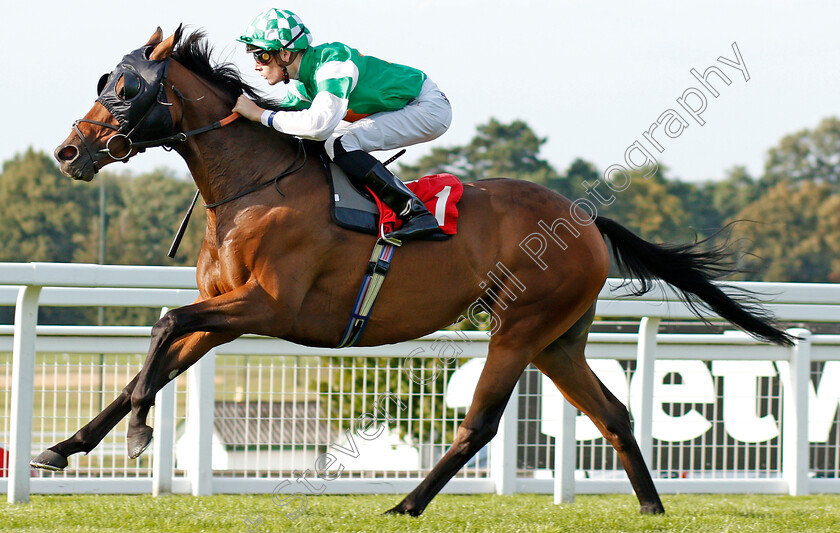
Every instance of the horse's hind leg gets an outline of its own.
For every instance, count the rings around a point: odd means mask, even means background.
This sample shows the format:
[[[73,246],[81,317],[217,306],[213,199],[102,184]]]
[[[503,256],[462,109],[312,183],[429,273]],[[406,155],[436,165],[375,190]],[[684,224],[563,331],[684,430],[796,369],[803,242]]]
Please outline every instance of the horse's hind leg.
[[[534,359],[533,364],[552,380],[569,402],[589,416],[596,426],[617,452],[641,505],[640,513],[664,513],[664,509],[648,469],[633,434],[627,409],[603,384],[592,371],[586,362],[584,355],[587,333],[585,329],[581,335],[580,328],[575,328],[550,345]]]
[[[495,337],[491,342],[487,361],[481,375],[469,410],[458,429],[452,446],[419,485],[395,507],[387,512],[418,516],[443,487],[473,455],[490,441],[496,434],[500,420],[513,388],[533,355],[521,349],[511,349],[501,346],[494,346]]]

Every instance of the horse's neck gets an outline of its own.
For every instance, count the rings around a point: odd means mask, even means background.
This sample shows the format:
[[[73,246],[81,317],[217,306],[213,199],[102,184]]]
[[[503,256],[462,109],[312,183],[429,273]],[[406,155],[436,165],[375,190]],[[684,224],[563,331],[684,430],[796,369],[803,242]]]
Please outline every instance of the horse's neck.
[[[187,142],[178,144],[176,148],[186,162],[206,204],[223,202],[245,193],[241,198],[208,210],[208,231],[212,233],[218,231],[224,232],[236,225],[237,215],[241,210],[257,205],[264,207],[292,207],[289,213],[312,219],[326,219],[329,195],[323,167],[318,159],[310,155],[304,165],[302,147],[298,140],[284,135],[244,118],[239,118],[226,126],[189,137]],[[169,72],[180,91],[169,95],[174,103],[173,118],[181,117],[179,130],[184,132],[204,128],[230,115],[235,103],[219,88],[173,62]],[[275,186],[271,183],[279,174],[290,174],[282,179]]]
[[[241,118],[220,129],[195,136],[187,148],[181,152],[206,203],[223,201],[271,179],[288,167],[292,167],[298,155],[298,142],[291,138],[287,138],[269,130],[260,124]],[[193,116],[185,116],[184,127],[191,129],[199,128],[219,120],[225,112],[225,106],[214,106],[216,111]]]

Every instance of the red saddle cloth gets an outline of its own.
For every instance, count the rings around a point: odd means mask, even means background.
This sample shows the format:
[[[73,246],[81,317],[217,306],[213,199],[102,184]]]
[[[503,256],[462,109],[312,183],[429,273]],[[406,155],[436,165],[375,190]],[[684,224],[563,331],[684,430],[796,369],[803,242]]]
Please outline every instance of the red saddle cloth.
[[[457,233],[457,223],[458,215],[457,204],[463,193],[463,185],[459,179],[453,175],[444,173],[423,177],[417,180],[405,183],[424,203],[429,211],[435,216],[443,233],[453,235]],[[402,222],[393,210],[373,195],[380,211],[380,231],[386,234],[400,227]]]

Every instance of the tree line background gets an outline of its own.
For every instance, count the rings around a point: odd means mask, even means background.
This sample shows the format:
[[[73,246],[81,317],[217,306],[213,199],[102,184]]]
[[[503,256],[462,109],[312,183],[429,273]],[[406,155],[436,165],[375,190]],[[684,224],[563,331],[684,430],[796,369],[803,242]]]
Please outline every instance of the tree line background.
[[[685,182],[667,176],[668,168],[661,164],[654,176],[643,178],[644,171],[632,172],[632,184],[609,206],[598,205],[598,213],[615,219],[650,241],[679,243],[710,236],[735,220],[729,233],[730,245],[739,253],[740,279],[765,281],[840,282],[840,122],[838,118],[827,118],[815,127],[790,134],[768,151],[763,175],[753,177],[740,165],[707,182]],[[0,184],[0,262],[99,262],[100,238],[99,184],[76,182],[61,175],[51,155],[29,150],[3,163]],[[139,265],[195,265],[204,231],[203,209],[198,206],[175,260],[166,257],[172,237],[195,190],[193,183],[164,170],[138,175],[110,172],[106,169],[95,178],[103,181],[106,197],[105,263]],[[539,156],[546,139],[538,136],[523,120],[505,124],[493,119],[477,128],[475,137],[466,145],[435,149],[413,165],[399,165],[398,174],[405,180],[447,171],[467,182],[490,177],[510,177],[539,183],[572,199],[586,196],[582,183],[601,179],[604,170],[579,157],[566,170],[558,170]],[[41,323],[90,323],[92,309],[46,309],[41,311]],[[108,309],[104,323],[153,323],[157,311]],[[0,311],[0,320],[11,321],[11,310]],[[598,188],[606,196],[608,187]]]

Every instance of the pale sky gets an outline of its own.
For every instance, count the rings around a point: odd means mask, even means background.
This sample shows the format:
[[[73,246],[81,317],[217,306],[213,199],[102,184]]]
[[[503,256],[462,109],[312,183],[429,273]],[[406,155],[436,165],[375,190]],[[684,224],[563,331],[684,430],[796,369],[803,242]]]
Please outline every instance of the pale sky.
[[[734,165],[746,165],[753,175],[761,175],[766,152],[786,134],[816,126],[822,118],[840,114],[840,70],[838,66],[840,3],[815,1],[688,1],[590,2],[565,0],[501,2],[493,0],[288,1],[281,4],[247,1],[46,2],[6,2],[0,22],[0,50],[3,72],[0,82],[0,101],[5,103],[0,131],[0,160],[5,161],[30,146],[49,153],[70,134],[70,125],[92,107],[100,74],[112,70],[122,55],[144,44],[158,25],[169,36],[181,22],[206,31],[219,59],[233,60],[257,87],[269,88],[253,71],[253,62],[236,39],[259,12],[270,6],[294,10],[311,30],[316,44],[339,40],[369,55],[423,69],[451,99],[454,113],[452,128],[437,141],[409,149],[403,162],[413,162],[434,148],[465,144],[474,136],[476,127],[494,117],[504,122],[521,118],[548,141],[540,154],[561,172],[578,156],[593,162],[600,170],[624,161],[624,151],[636,141],[653,150],[642,134],[669,108],[683,115],[689,125],[675,139],[653,130],[663,152],[652,154],[671,169],[667,176],[691,181],[718,178]],[[707,93],[702,127],[676,101],[687,89],[703,89],[689,70],[704,72],[714,64],[732,81],[728,87],[714,75],[709,78],[719,97]],[[142,173],[164,165],[185,176],[187,168],[176,154],[154,149],[108,169]],[[718,61],[719,57],[736,60],[732,42],[736,42],[750,80],[739,70]],[[687,98],[688,105],[700,105],[699,96]]]

